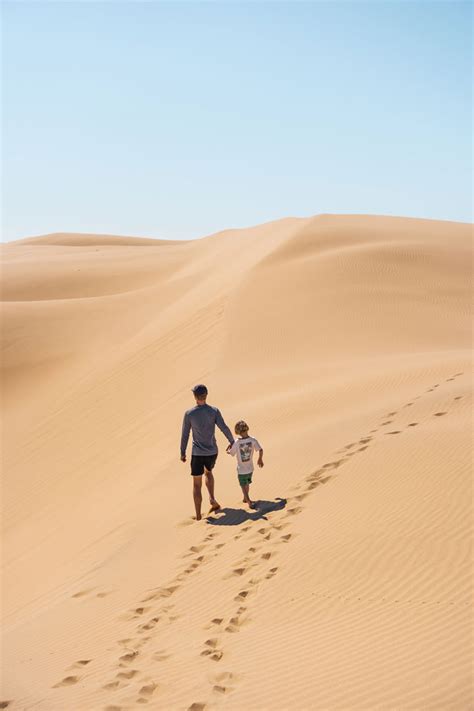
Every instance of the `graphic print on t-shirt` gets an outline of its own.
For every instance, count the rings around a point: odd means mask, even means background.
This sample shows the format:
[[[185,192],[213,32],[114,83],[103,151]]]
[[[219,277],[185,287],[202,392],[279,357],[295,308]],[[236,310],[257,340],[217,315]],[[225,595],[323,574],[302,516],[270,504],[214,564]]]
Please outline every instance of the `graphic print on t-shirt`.
[[[250,460],[251,459],[252,451],[252,441],[248,441],[248,442],[239,443],[240,457],[242,462],[246,462]]]

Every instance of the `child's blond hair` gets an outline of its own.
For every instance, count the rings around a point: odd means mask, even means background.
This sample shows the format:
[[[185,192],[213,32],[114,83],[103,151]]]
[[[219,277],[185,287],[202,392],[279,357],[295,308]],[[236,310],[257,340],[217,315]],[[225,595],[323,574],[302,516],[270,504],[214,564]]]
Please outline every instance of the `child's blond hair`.
[[[249,431],[249,428],[246,422],[242,420],[240,420],[235,424],[235,428],[234,429],[236,434],[241,435]]]

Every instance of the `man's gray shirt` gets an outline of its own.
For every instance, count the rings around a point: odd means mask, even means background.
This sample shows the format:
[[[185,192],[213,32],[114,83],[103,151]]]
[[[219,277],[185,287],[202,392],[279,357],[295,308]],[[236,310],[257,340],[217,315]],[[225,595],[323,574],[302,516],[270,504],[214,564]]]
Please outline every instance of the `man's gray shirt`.
[[[181,455],[185,454],[191,428],[192,430],[192,455],[204,456],[217,454],[218,450],[215,435],[215,426],[217,425],[231,444],[235,441],[229,428],[224,421],[219,409],[206,404],[203,405],[198,405],[186,411],[183,419],[181,443]]]

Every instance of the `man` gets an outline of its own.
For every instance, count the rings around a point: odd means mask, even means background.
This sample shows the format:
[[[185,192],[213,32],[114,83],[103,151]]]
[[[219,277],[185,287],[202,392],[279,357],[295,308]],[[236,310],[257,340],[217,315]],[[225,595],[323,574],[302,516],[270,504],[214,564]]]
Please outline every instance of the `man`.
[[[207,387],[201,383],[192,389],[196,402],[196,406],[186,411],[183,419],[181,443],[181,461],[186,463],[186,451],[190,430],[192,430],[192,441],[191,474],[193,478],[193,495],[196,513],[196,520],[201,520],[202,490],[202,476],[205,475],[205,480],[209,495],[211,507],[210,512],[219,510],[220,506],[214,497],[214,479],[212,471],[216,462],[218,451],[215,435],[216,424],[226,437],[232,446],[234,439],[218,408],[208,405],[206,401],[208,393]]]

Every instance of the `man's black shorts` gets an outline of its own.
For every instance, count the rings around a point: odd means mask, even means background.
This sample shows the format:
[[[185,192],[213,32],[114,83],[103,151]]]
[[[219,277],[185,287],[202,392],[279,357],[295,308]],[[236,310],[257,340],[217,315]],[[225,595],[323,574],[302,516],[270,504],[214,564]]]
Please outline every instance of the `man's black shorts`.
[[[217,458],[217,453],[212,455],[192,455],[191,460],[191,474],[194,476],[202,476],[204,473],[204,469],[211,470],[213,469]]]

